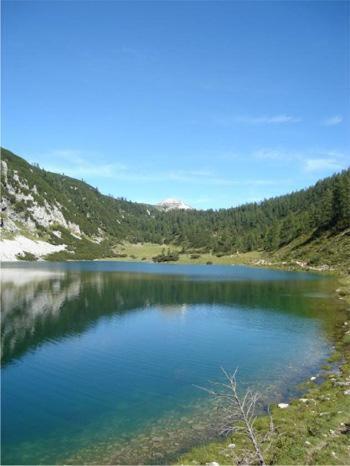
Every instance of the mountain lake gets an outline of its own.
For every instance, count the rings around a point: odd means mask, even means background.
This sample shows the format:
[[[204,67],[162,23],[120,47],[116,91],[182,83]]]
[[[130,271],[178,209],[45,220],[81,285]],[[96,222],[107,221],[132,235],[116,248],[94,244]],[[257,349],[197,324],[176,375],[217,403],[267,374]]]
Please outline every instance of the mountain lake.
[[[298,394],[298,384],[318,372],[332,349],[332,330],[339,302],[334,297],[335,278],[304,272],[293,272],[238,266],[189,265],[86,261],[59,263],[38,262],[3,263],[1,272],[2,340],[2,464],[154,464],[174,461],[185,450],[216,437],[216,415],[211,398],[197,386],[208,387],[210,381],[222,379],[221,367],[231,372],[239,367],[238,382],[242,392],[248,387],[261,391],[265,403],[287,401]]]

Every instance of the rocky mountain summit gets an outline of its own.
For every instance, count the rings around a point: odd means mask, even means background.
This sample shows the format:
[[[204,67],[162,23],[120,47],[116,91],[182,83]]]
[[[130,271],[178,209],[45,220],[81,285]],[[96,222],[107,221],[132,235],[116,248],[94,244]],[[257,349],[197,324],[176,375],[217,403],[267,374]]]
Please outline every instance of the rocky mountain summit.
[[[166,211],[171,210],[177,209],[184,210],[192,210],[193,208],[181,200],[179,200],[172,198],[168,198],[158,203],[156,206]]]

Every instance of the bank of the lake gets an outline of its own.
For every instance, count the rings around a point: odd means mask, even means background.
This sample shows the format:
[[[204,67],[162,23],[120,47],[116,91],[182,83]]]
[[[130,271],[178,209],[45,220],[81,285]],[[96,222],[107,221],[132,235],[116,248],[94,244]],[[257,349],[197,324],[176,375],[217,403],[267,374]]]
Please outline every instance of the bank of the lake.
[[[249,253],[229,255],[199,254],[179,254],[179,264],[200,264],[243,265],[273,269],[279,269],[293,271],[304,270],[335,275],[338,279],[338,286],[334,291],[347,307],[348,317],[335,330],[335,349],[321,375],[315,381],[307,380],[303,387],[304,393],[303,397],[292,400],[284,411],[276,405],[271,407],[276,430],[276,437],[266,457],[269,464],[350,464],[350,458],[350,302],[350,278],[342,268],[323,266],[309,266],[306,261],[280,261],[262,252],[254,251]],[[249,447],[249,442],[241,436],[233,435],[222,441],[209,443],[191,450],[179,458],[178,463],[203,464],[214,462],[226,464],[239,458],[241,453]],[[257,430],[266,431],[270,421],[269,416],[259,416],[256,424]],[[137,256],[132,257],[137,251],[137,247],[131,251],[131,260],[138,260]],[[148,255],[143,259],[150,262],[153,258]],[[234,449],[227,447],[235,445]]]
[[[287,408],[281,409],[277,404],[269,406],[274,425],[274,433],[265,452],[265,460],[267,464],[332,464],[343,465],[350,464],[350,276],[338,273],[338,286],[335,292],[344,303],[345,312],[345,319],[339,321],[334,331],[335,344],[333,353],[320,372],[303,384],[303,395],[289,402]],[[222,464],[236,464],[252,447],[246,435],[236,434],[228,437],[220,441],[204,444],[187,452],[178,459],[177,463],[184,464],[204,464],[214,462]],[[263,433],[268,432],[271,421],[269,415],[262,415],[257,418],[255,426],[258,432]]]
[[[257,250],[246,252],[238,252],[230,254],[219,253],[197,250],[185,250],[177,245],[169,245],[150,243],[133,243],[125,242],[115,245],[111,250],[111,256],[98,258],[94,260],[130,262],[153,262],[159,256],[173,256],[174,260],[167,261],[165,257],[164,262],[176,264],[209,265],[242,265],[267,268],[290,270],[299,270],[315,272],[322,272],[340,274],[347,274],[350,268],[350,250],[343,241],[343,235],[340,242],[339,236],[334,238],[334,254],[329,255],[329,242],[323,240],[318,247],[311,246],[303,253],[295,254],[294,244],[288,245],[275,251]]]

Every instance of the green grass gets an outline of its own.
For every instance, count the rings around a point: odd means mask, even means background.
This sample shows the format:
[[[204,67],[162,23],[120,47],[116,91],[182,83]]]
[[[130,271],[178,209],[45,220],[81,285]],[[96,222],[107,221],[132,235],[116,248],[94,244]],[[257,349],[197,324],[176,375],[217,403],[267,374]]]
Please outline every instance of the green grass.
[[[349,273],[350,269],[350,229],[346,229],[341,232],[336,233],[328,231],[315,238],[310,235],[303,235],[277,251],[273,255],[274,259],[282,261],[285,260],[289,261],[296,260],[306,261],[309,265],[314,266],[327,265],[338,270]]]
[[[270,464],[349,464],[350,454],[349,434],[343,433],[346,428],[345,424],[350,424],[350,396],[344,394],[345,389],[350,387],[338,386],[331,379],[340,382],[350,379],[350,365],[348,363],[343,365],[339,376],[330,375],[327,381],[318,386],[309,381],[309,388],[303,397],[309,401],[307,402],[296,400],[291,403],[288,408],[283,410],[274,405],[271,410],[275,428],[271,449],[265,455],[265,461]],[[233,442],[236,446],[235,453],[239,458],[244,448],[251,447],[245,437],[234,435],[220,442],[214,442],[195,448],[178,459],[179,464],[204,464],[215,461],[221,464],[232,464],[232,459],[228,445]],[[258,432],[266,432],[268,428],[269,418],[262,415],[257,421],[255,426]]]
[[[190,264],[205,264],[210,261],[214,264],[228,265],[239,264],[254,265],[255,262],[263,257],[262,253],[257,251],[245,253],[228,255],[220,255],[220,257],[211,253],[192,252],[182,253],[182,249],[180,246],[172,245],[161,245],[153,243],[139,243],[135,244],[124,242],[114,246],[111,250],[111,253],[115,254],[126,254],[126,257],[115,257],[111,254],[111,256],[102,260],[139,261],[145,261],[152,262],[152,258],[161,254],[165,249],[165,253],[169,249],[179,254],[179,260],[175,263]],[[195,258],[192,258],[193,255],[199,256]]]
[[[343,275],[339,280],[339,286],[337,290],[338,295],[340,299],[344,300],[349,306],[350,304],[350,276],[348,275]]]
[[[110,250],[110,255],[102,260],[131,261],[136,261],[134,262],[144,261],[151,262],[153,257],[162,254],[163,250],[167,251],[169,247],[167,245],[163,245],[152,243],[137,243],[121,242],[117,244],[112,246]],[[171,249],[176,252],[180,252],[180,248],[172,245]]]
[[[262,258],[262,253],[257,251],[253,251],[255,252],[250,252],[238,254],[222,255],[217,256],[216,254],[208,253],[199,254],[199,258],[190,258],[193,253],[187,254],[181,254],[179,259],[179,263],[204,264],[208,262],[212,262],[213,264],[226,265],[252,265],[258,260]]]

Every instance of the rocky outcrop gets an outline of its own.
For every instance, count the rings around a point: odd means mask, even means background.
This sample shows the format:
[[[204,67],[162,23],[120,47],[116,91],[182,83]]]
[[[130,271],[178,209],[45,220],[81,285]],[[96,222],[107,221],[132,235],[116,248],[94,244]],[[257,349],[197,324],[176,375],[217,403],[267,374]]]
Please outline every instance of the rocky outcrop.
[[[37,231],[38,226],[47,229],[54,226],[59,226],[67,229],[74,236],[80,238],[82,234],[80,226],[70,221],[67,221],[63,213],[63,208],[58,201],[48,202],[45,198],[42,203],[38,201],[38,190],[36,185],[30,186],[27,180],[20,177],[17,170],[10,170],[5,160],[1,160],[2,181],[5,188],[1,202],[1,207],[5,213],[3,215],[3,231],[14,233],[22,231],[35,232]]]
[[[180,200],[170,198],[162,201],[157,204],[157,207],[162,209],[166,211],[170,210],[174,210],[178,209],[183,210],[192,210],[192,207]]]

